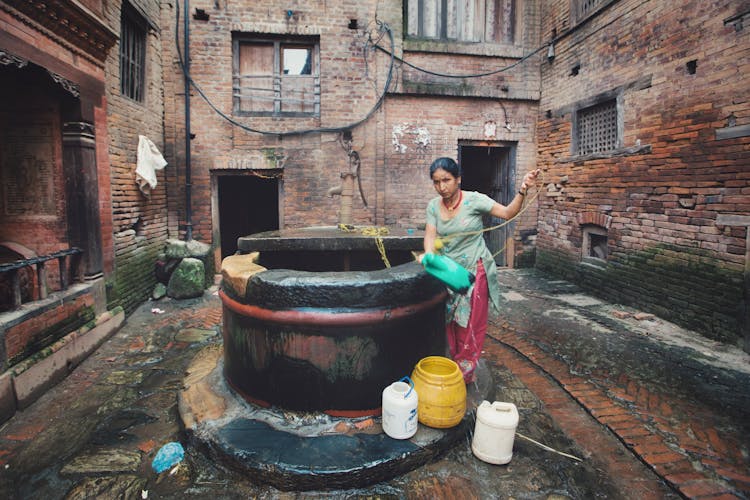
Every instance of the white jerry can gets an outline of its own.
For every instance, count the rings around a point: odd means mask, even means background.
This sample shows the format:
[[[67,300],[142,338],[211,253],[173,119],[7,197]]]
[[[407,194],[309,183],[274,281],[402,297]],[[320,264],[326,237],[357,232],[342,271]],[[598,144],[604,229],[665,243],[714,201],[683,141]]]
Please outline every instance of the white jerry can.
[[[382,399],[382,426],[385,433],[389,436],[395,439],[407,439],[412,437],[416,433],[418,425],[417,409],[418,403],[418,396],[413,383],[409,377],[404,377],[403,379],[390,385],[383,390]]]
[[[486,462],[494,464],[506,464],[511,461],[513,453],[513,446],[516,428],[519,420],[519,416],[516,406],[512,403],[483,401],[478,407],[475,428],[472,443],[472,452],[478,458]]]

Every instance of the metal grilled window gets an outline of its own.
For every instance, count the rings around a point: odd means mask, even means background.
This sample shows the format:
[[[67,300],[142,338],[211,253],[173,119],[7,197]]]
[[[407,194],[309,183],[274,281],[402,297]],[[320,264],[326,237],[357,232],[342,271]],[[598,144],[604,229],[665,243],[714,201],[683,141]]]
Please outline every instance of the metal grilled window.
[[[606,4],[611,2],[613,0],[573,0],[573,10],[575,13],[577,20],[581,20],[596,11],[601,7]]]
[[[120,54],[120,90],[123,95],[136,101],[143,102],[144,98],[145,74],[144,68],[145,64],[146,34],[145,21],[138,16],[127,4],[123,4],[121,23]]]
[[[250,38],[238,37],[234,42],[233,99],[235,114],[275,116],[320,116],[319,40],[308,37],[291,39],[272,38]]]
[[[582,109],[577,112],[577,154],[586,154],[609,151],[617,148],[619,143],[618,132],[618,121],[616,100],[612,100]]]

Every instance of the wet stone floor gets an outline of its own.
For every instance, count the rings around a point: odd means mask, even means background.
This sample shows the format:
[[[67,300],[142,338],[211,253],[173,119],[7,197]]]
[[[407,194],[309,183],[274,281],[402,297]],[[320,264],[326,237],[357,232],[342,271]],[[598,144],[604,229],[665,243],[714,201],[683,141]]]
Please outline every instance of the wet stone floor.
[[[490,326],[484,359],[495,383],[495,400],[515,402],[521,416],[517,432],[547,446],[583,459],[573,460],[516,436],[512,461],[506,465],[490,465],[476,458],[471,451],[471,436],[422,467],[382,483],[349,490],[283,491],[250,481],[248,477],[212,460],[189,444],[180,423],[177,395],[182,388],[186,368],[202,349],[221,342],[221,306],[214,287],[201,298],[178,301],[169,299],[146,303],[128,317],[124,326],[66,378],[30,407],[18,413],[0,428],[0,497],[25,499],[140,498],[456,498],[544,499],[585,498],[679,498],[683,496],[616,437],[559,388],[561,384],[528,363],[529,356],[517,356],[524,347],[508,348],[509,340],[502,340],[512,326],[512,320]],[[185,458],[177,465],[158,475],[150,465],[159,448],[173,440],[185,444]]]

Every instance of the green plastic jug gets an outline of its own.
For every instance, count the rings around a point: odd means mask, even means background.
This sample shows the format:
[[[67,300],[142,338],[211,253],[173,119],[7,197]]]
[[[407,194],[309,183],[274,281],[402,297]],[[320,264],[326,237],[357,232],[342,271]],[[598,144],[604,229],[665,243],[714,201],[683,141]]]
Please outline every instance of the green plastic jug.
[[[430,253],[424,254],[421,262],[428,273],[441,281],[445,284],[453,291],[460,294],[465,294],[468,290],[475,280],[475,276],[463,267],[447,256]]]

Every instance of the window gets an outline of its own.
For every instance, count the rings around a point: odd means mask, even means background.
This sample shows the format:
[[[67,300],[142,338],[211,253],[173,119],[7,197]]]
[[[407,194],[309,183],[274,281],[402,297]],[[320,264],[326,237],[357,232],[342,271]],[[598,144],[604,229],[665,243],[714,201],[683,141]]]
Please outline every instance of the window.
[[[144,66],[145,62],[147,23],[130,5],[124,2],[122,9],[120,43],[120,88],[122,95],[139,102],[143,102],[144,98],[145,76]]]
[[[580,155],[604,152],[613,150],[619,147],[620,143],[619,125],[616,98],[595,105],[578,110],[575,115],[576,121],[574,128],[575,138],[575,152]]]
[[[571,0],[571,11],[574,15],[576,21],[581,21],[598,10],[605,5],[610,3],[613,0]]]
[[[476,0],[468,2],[457,0],[408,0],[407,23],[407,34],[411,37],[468,42],[513,43],[515,34],[516,0]]]
[[[234,44],[233,97],[234,113],[271,116],[286,115],[299,116],[320,114],[319,44],[317,39],[306,38],[286,39],[235,37]]]
[[[607,231],[605,228],[595,225],[585,225],[582,229],[583,238],[582,255],[584,259],[595,259],[601,261],[606,261],[608,256],[607,235]]]

